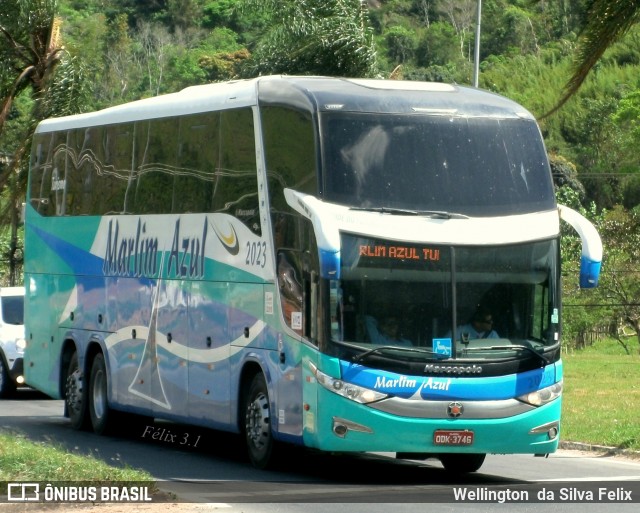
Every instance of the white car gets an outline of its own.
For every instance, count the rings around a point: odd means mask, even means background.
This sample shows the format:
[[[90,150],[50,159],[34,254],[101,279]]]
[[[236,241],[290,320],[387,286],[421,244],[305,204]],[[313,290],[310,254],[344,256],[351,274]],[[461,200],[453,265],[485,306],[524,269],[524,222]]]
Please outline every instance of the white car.
[[[1,287],[0,292],[0,398],[4,398],[15,392],[17,386],[24,384],[23,369],[23,358],[25,345],[24,318],[24,287]]]

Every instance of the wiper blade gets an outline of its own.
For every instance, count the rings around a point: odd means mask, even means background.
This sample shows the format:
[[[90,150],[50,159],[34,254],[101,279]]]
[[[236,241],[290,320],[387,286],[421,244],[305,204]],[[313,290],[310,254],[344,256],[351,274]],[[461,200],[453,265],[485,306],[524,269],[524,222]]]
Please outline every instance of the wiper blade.
[[[421,214],[418,211],[414,210],[397,208],[383,207],[351,207],[350,210],[383,213],[395,215],[409,215],[416,216]]]
[[[380,346],[367,350],[360,354],[353,357],[352,360],[355,362],[360,362],[369,355],[383,353],[388,350],[405,352],[414,353],[422,355],[434,356],[438,359],[449,359],[449,356],[434,352],[426,349],[413,347],[412,348],[400,346]]]
[[[441,219],[469,219],[469,216],[460,213],[444,211],[430,210],[423,210],[417,211],[419,215],[424,216]]]
[[[394,215],[402,215],[421,216],[442,219],[468,219],[469,217],[463,214],[452,212],[433,210],[418,210],[384,207],[351,207],[350,210],[361,211],[384,213]]]
[[[474,352],[498,350],[524,350],[529,352],[533,354],[539,358],[544,364],[551,364],[550,360],[540,353],[534,349],[528,346],[524,345],[503,345],[501,346],[493,346],[470,348],[466,348],[465,351],[474,351]]]

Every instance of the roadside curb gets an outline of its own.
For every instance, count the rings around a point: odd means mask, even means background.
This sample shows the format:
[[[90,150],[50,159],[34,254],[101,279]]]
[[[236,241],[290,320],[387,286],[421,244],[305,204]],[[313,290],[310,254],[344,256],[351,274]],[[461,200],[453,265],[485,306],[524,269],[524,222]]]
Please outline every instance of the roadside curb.
[[[610,456],[622,456],[627,458],[640,460],[640,451],[636,451],[627,449],[578,442],[566,441],[561,441],[559,445],[559,449],[570,450],[575,450],[589,452],[593,452],[601,455]]]

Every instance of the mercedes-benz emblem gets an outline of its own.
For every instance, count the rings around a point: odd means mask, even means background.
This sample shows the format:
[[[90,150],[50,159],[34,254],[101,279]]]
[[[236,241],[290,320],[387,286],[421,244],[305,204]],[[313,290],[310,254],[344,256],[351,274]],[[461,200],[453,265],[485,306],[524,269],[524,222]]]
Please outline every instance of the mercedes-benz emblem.
[[[463,405],[459,402],[450,402],[447,408],[447,413],[449,417],[456,418],[461,416],[464,410],[464,409]]]

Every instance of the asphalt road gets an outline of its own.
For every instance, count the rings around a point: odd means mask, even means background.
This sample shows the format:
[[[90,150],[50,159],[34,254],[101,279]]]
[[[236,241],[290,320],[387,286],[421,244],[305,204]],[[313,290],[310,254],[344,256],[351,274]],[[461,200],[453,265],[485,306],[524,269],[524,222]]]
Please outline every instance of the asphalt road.
[[[248,463],[240,437],[224,433],[157,421],[138,426],[125,426],[119,435],[101,437],[92,433],[73,431],[64,416],[62,401],[54,401],[32,391],[22,390],[16,399],[0,401],[0,431],[20,432],[32,440],[53,443],[75,453],[92,455],[114,466],[128,466],[145,470],[157,478],[160,489],[177,495],[179,500],[227,507],[244,513],[300,511],[300,504],[304,502],[307,513],[328,511],[332,504],[349,504],[349,513],[383,511],[392,503],[394,511],[416,511],[408,505],[419,503],[438,503],[438,511],[495,511],[508,505],[510,511],[635,511],[640,501],[640,461],[579,453],[575,451],[560,451],[548,458],[537,458],[526,455],[489,455],[479,472],[461,477],[450,476],[436,460],[418,461],[396,460],[391,452],[351,456],[321,455],[307,451],[290,451],[280,469],[273,471],[257,471]]]

